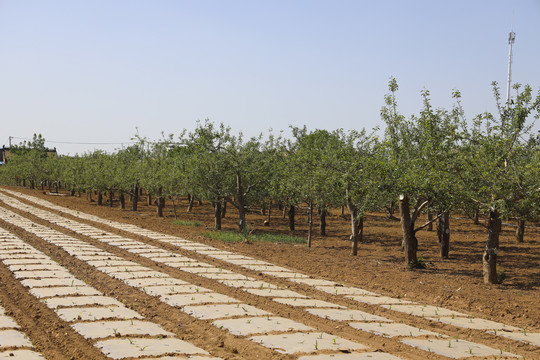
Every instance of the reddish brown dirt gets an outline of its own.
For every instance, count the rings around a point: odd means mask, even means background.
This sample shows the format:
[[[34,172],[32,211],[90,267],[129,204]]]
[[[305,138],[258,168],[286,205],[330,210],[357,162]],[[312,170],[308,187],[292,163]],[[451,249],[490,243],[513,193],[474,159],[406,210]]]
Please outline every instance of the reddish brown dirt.
[[[498,269],[507,275],[501,285],[487,285],[483,283],[481,269],[481,256],[487,234],[484,228],[473,224],[470,219],[451,218],[451,250],[449,259],[440,259],[435,230],[418,232],[419,252],[428,267],[424,270],[409,271],[405,265],[401,248],[400,222],[387,219],[383,214],[371,214],[366,217],[364,243],[360,244],[358,257],[350,257],[349,221],[336,211],[328,220],[327,237],[314,236],[312,249],[302,245],[262,243],[224,243],[206,238],[203,234],[213,230],[213,211],[208,204],[195,205],[191,213],[186,213],[187,202],[182,199],[177,210],[180,219],[201,222],[201,227],[174,225],[171,202],[167,201],[166,218],[156,218],[155,207],[139,202],[139,211],[119,210],[117,201],[112,208],[89,203],[84,197],[52,196],[41,191],[11,188],[73,209],[171,234],[272,262],[314,276],[354,285],[389,296],[414,299],[423,303],[445,307],[527,329],[531,332],[540,332],[540,227],[527,227],[525,243],[517,243],[514,237],[515,227],[504,226],[500,244]],[[83,277],[91,284],[108,293],[117,293],[123,300],[133,302],[137,310],[157,320],[167,329],[173,331],[173,322],[165,313],[173,315],[188,324],[187,340],[212,351],[215,355],[230,359],[247,359],[243,350],[256,352],[257,358],[272,358],[269,352],[250,349],[249,342],[237,339],[210,326],[188,320],[184,314],[109,279],[51,246],[41,243],[41,247]],[[437,356],[414,351],[391,340],[360,335],[353,330],[335,327],[336,323],[309,316],[300,311],[284,309],[272,302],[229,288],[193,278],[193,282],[197,282],[265,309],[325,329],[333,329],[345,337],[369,341],[377,347],[398,355],[407,353],[412,359],[422,358],[439,359]],[[254,232],[268,232],[288,234],[305,237],[307,233],[306,214],[301,211],[297,214],[296,232],[288,231],[287,222],[277,210],[273,210],[271,227],[262,227],[265,216],[252,212],[247,219]],[[82,340],[72,334],[58,343],[50,343],[49,337],[61,332],[66,325],[56,320],[44,306],[38,311],[44,313],[54,330],[50,336],[35,334],[36,339],[42,337],[43,347],[53,354],[61,354],[65,343]],[[0,301],[18,296],[17,305],[28,310],[36,307],[35,301],[24,295],[24,290],[17,286],[3,287],[0,292]],[[511,347],[528,359],[540,359],[535,347],[504,339],[499,344]],[[469,340],[489,344],[494,338],[478,331],[464,330],[461,333]],[[230,206],[222,227],[227,230],[236,230],[236,212]],[[39,323],[32,319],[36,311],[24,314],[19,310],[19,318],[30,331]],[[80,352],[67,351],[65,358],[82,358]],[[148,261],[145,265],[174,274],[173,270],[164,270]],[[344,300],[330,295],[329,299],[338,303]],[[442,326],[449,333],[456,332],[455,328]],[[210,335],[211,339],[200,338],[201,332]],[[12,311],[16,316],[18,310],[14,306]],[[215,345],[215,338],[220,339],[220,344]]]

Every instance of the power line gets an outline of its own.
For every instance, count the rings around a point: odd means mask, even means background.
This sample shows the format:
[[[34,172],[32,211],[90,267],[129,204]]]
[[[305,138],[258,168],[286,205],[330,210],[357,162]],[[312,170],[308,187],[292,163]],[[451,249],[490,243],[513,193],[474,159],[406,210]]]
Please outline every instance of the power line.
[[[54,141],[46,140],[43,142],[47,143],[64,144],[85,145],[121,145],[130,144],[134,144],[137,143],[132,141],[130,142],[83,142],[61,141]],[[13,139],[23,140],[28,141],[32,141],[33,139],[24,138],[11,136],[10,138]]]

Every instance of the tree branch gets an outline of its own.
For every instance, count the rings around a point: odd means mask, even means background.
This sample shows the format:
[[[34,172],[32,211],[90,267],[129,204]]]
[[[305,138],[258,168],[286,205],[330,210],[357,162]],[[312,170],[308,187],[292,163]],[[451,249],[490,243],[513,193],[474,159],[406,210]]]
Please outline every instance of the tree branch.
[[[420,230],[426,227],[430,224],[438,220],[446,211],[443,211],[443,212],[439,214],[434,218],[431,220],[427,222],[421,226],[415,229],[414,228],[414,233],[415,233]]]
[[[430,200],[427,200],[425,201],[417,207],[413,214],[413,215],[411,218],[411,222],[413,222],[414,223],[417,219],[420,213],[423,209],[423,208],[429,204]]]

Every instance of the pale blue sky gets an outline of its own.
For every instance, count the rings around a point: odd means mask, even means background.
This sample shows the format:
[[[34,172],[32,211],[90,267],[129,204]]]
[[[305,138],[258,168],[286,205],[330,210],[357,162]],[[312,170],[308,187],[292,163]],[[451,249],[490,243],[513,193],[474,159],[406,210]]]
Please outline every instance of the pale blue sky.
[[[383,126],[379,114],[390,75],[396,77],[400,86],[398,97],[401,112],[407,115],[418,113],[421,105],[420,90],[430,89],[435,107],[450,107],[452,89],[461,89],[465,109],[469,118],[481,112],[495,110],[490,83],[498,80],[505,94],[508,50],[507,37],[514,17],[514,29],[517,34],[514,50],[513,81],[532,85],[536,93],[540,87],[540,0],[502,1],[493,0],[419,1],[272,0],[264,1],[203,0],[181,1],[94,0],[90,1],[0,0],[0,146],[8,143],[8,136],[31,138],[33,133],[41,133],[49,141],[114,143],[129,142],[138,127],[140,134],[151,139],[159,138],[161,132],[178,134],[184,128],[193,129],[197,119],[224,123],[250,136],[269,129],[287,130],[289,125],[331,129]],[[78,145],[47,143],[65,154],[101,148],[111,151],[120,145]]]

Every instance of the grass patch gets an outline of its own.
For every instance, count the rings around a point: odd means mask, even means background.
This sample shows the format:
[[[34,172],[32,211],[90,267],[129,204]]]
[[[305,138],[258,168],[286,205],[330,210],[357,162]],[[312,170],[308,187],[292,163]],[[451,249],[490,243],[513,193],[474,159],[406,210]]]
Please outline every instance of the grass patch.
[[[256,242],[288,243],[297,244],[301,244],[306,243],[306,239],[300,237],[292,236],[281,234],[271,234],[267,233],[255,234],[251,233],[246,236],[245,234],[232,231],[215,231],[213,232],[207,232],[203,235],[211,239],[219,240],[225,242],[232,242],[230,243],[247,241]]]
[[[172,223],[176,225],[185,226],[192,226],[197,227],[201,226],[201,223],[197,221],[178,220],[174,220]]]

